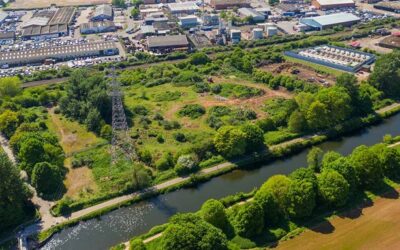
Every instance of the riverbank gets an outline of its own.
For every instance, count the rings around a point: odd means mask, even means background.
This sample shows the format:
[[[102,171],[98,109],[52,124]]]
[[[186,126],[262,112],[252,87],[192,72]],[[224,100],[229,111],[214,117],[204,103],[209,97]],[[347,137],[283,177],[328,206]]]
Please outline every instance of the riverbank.
[[[286,141],[284,149],[278,146],[274,149],[274,158],[270,154],[268,158],[260,154],[247,157],[238,162],[232,163],[224,163],[212,168],[202,171],[207,171],[205,175],[195,175],[191,177],[187,177],[180,182],[168,187],[155,191],[151,189],[146,193],[142,193],[138,196],[133,196],[131,195],[125,196],[123,201],[119,200],[114,204],[106,203],[110,206],[101,206],[100,210],[94,211],[93,209],[87,210],[84,215],[73,218],[69,217],[59,224],[54,227],[45,229],[37,238],[41,241],[47,239],[53,234],[60,231],[65,228],[75,225],[80,221],[83,221],[98,217],[104,214],[122,207],[127,206],[142,200],[185,187],[192,186],[198,183],[206,181],[214,177],[231,171],[238,168],[238,167],[274,159],[285,157],[291,154],[293,154],[313,145],[321,143],[331,138],[338,138],[338,132],[345,134],[351,131],[358,130],[364,127],[377,123],[383,119],[395,114],[400,111],[400,104],[395,104],[378,111],[374,118],[365,119],[356,123],[353,121],[347,121],[351,125],[358,124],[358,126],[342,126],[345,127],[350,127],[349,130],[343,129],[334,133],[331,130],[328,134],[335,137],[329,137],[325,135],[320,135],[312,137],[308,136],[307,139],[302,140],[296,139],[296,143],[288,144]]]

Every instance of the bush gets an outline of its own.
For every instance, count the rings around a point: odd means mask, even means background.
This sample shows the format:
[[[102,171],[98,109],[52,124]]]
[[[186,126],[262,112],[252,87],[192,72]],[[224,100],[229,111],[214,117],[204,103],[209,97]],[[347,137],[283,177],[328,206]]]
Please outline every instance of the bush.
[[[263,231],[264,227],[264,213],[262,207],[258,203],[254,202],[247,202],[238,209],[233,216],[231,221],[237,234],[244,237],[253,237],[259,235]]]
[[[62,174],[59,168],[46,162],[38,163],[34,166],[32,173],[32,185],[35,187],[39,194],[44,194],[46,195],[53,194],[57,191],[62,190],[63,182]]]
[[[224,206],[221,202],[214,199],[210,199],[205,202],[202,206],[200,212],[201,216],[205,221],[222,230],[226,230],[228,225],[228,221]]]
[[[326,205],[334,207],[339,207],[345,205],[347,201],[349,194],[349,185],[345,178],[335,170],[326,169],[317,177],[318,183],[318,193],[321,201]]]
[[[156,161],[155,165],[157,169],[162,171],[165,170],[172,168],[174,165],[174,163],[172,153],[164,153],[160,159]]]
[[[128,249],[133,250],[145,250],[147,249],[145,245],[141,239],[135,239],[130,242],[130,248]]]
[[[198,104],[187,104],[189,105],[185,105],[178,113],[179,116],[186,116],[192,118],[190,119],[195,119],[200,117],[206,113],[206,111],[204,107]]]
[[[165,140],[162,134],[158,134],[157,137],[157,142],[162,143],[166,142],[165,141]]]
[[[179,132],[175,133],[174,132],[173,136],[176,141],[181,142],[185,142],[186,140],[186,138],[184,134]]]
[[[177,174],[182,175],[194,172],[195,171],[198,169],[197,160],[195,156],[193,155],[183,155],[178,158],[177,163],[175,167],[175,172],[176,170]]]

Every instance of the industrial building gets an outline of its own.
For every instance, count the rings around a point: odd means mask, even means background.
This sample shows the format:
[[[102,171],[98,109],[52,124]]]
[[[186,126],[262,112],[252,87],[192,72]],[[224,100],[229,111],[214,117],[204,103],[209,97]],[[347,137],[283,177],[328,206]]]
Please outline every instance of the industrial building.
[[[188,50],[189,48],[189,42],[186,36],[187,35],[171,35],[169,36],[158,36],[148,37],[147,40],[147,49],[150,51],[158,53],[162,53],[175,51],[180,50]]]
[[[93,34],[97,33],[114,32],[118,29],[114,23],[114,22],[106,20],[107,21],[102,21],[85,23],[80,25],[80,30],[81,34]]]
[[[251,8],[239,8],[238,11],[241,17],[251,17],[254,22],[261,22],[265,21],[265,16],[262,14],[258,12]]]
[[[353,25],[357,23],[361,20],[360,18],[350,13],[337,13],[335,14],[327,15],[308,18],[301,18],[299,21],[300,24],[303,24],[308,26],[312,29],[317,30],[322,30],[331,28],[337,26],[343,26],[348,27]]]
[[[316,7],[317,9],[324,10],[334,9],[343,8],[349,8],[347,7],[355,8],[355,2],[352,0],[312,0],[312,5]]]
[[[218,26],[220,22],[218,14],[204,14],[202,17],[203,25],[206,26],[215,27],[213,26]]]
[[[144,0],[143,2],[145,5],[154,4],[167,3],[174,2],[174,0]]]
[[[195,3],[197,2],[189,1],[191,2],[187,2],[171,3],[167,4],[167,6],[171,14],[177,15],[182,14],[187,14],[189,15],[194,14],[199,11],[199,6]]]
[[[114,42],[94,42],[85,44],[69,45],[57,46],[42,48],[19,51],[0,52],[0,66],[5,65],[21,65],[38,63],[42,63],[46,60],[51,59],[59,61],[69,60],[82,57],[105,56],[115,55],[119,53],[119,50]]]
[[[177,18],[179,19],[179,20],[178,24],[183,28],[189,28],[194,27],[198,25],[199,25],[199,21],[197,16],[193,15],[189,15],[187,16]]]
[[[65,24],[58,24],[54,25],[47,25],[43,26],[35,25],[29,26],[24,28],[22,34],[22,38],[27,40],[30,39],[40,40],[50,38],[54,38],[68,35],[68,26]]]
[[[250,2],[249,0],[210,0],[210,1],[209,5],[213,8],[217,10],[227,9],[236,7],[241,8],[245,8],[245,7],[249,8],[251,7]]]
[[[311,48],[303,49],[292,51],[286,51],[285,55],[295,58],[333,68],[349,72],[356,72],[362,68],[372,64],[375,60],[375,55],[367,53],[356,50],[326,45]]]
[[[384,10],[393,12],[398,13],[400,13],[400,2],[381,2],[379,3],[374,5],[374,8]]]
[[[51,25],[65,24],[69,25],[72,21],[75,15],[75,8],[71,7],[64,7],[57,10],[50,20],[48,24]]]
[[[102,21],[107,20],[112,21],[113,19],[113,10],[111,6],[103,4],[96,7],[92,16],[90,19],[92,21]]]

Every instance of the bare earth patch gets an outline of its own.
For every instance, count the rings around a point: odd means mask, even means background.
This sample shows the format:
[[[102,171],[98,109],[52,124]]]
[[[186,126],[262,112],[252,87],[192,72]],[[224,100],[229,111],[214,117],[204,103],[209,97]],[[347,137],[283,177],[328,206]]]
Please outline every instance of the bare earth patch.
[[[66,195],[70,197],[75,197],[81,193],[82,192],[88,192],[88,191],[92,192],[97,190],[97,186],[95,182],[93,177],[92,172],[89,168],[85,166],[77,168],[71,168],[69,163],[70,159],[70,158],[66,160],[66,164],[68,167],[69,171],[66,176],[65,184],[67,188],[67,192]]]
[[[400,201],[397,194],[390,198],[378,198],[372,206],[359,210],[354,210],[316,226],[311,229],[306,231],[293,239],[278,243],[277,249],[307,249],[311,250],[332,249],[400,249],[400,239],[399,235],[400,229]]]
[[[321,84],[325,81],[331,85],[333,85],[336,81],[335,77],[331,75],[323,74],[317,72],[312,68],[308,66],[298,63],[288,62],[279,63],[271,64],[262,67],[259,69],[270,72],[274,75],[283,74],[283,75],[296,76],[300,79],[310,82],[313,82],[317,84]],[[294,70],[298,70],[298,74],[293,74]]]

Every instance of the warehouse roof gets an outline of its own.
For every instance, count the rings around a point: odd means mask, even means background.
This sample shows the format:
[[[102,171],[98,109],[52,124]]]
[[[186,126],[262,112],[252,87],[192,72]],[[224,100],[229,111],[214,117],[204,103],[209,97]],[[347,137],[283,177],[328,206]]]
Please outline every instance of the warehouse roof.
[[[21,51],[0,52],[0,60],[8,61],[13,60],[17,61],[23,59],[46,58],[50,58],[58,56],[66,55],[70,55],[73,53],[80,53],[84,54],[85,52],[94,51],[98,51],[110,49],[115,49],[116,47],[115,42],[95,42],[93,43],[81,44],[75,45],[71,45],[57,46]]]
[[[156,37],[158,36],[148,37],[147,39],[147,43],[149,48],[163,47],[166,46],[185,46],[189,45],[186,35],[172,35],[170,36],[166,36]]]
[[[263,16],[262,14],[251,8],[239,8],[238,11],[241,15],[248,17],[256,17]]]
[[[21,25],[22,29],[23,28],[31,26],[43,26],[47,25],[50,19],[47,17],[33,17]]]
[[[0,40],[7,39],[14,39],[15,37],[15,32],[9,31],[7,32],[0,32]]]
[[[314,23],[318,26],[329,26],[337,24],[341,24],[351,22],[359,21],[362,20],[358,17],[350,13],[346,13],[342,12],[344,13],[339,13],[328,15],[321,16],[301,19],[302,22],[307,23],[307,25],[315,26],[312,24]]]
[[[67,33],[68,31],[67,25],[65,24],[58,24],[60,25],[55,24],[57,25],[52,25],[38,26],[36,25],[27,27],[23,29],[22,37],[33,36],[46,35],[60,33]]]
[[[95,11],[93,16],[95,17],[97,16],[104,15],[108,16],[112,16],[112,7],[109,5],[102,4],[104,5],[100,5],[96,7]]]
[[[169,2],[168,7],[172,12],[185,11],[195,11],[199,10],[199,9],[198,5],[194,2],[181,2],[179,3],[170,3]]]
[[[75,8],[71,7],[64,7],[57,10],[57,11],[51,19],[49,23],[50,25],[53,24],[69,24],[72,20],[75,13]]]
[[[80,27],[82,29],[89,29],[101,27],[113,27],[115,26],[114,22],[110,21],[106,21],[90,22],[81,24]]]
[[[6,12],[0,11],[0,23],[4,21],[8,16],[8,14]]]
[[[356,3],[352,0],[315,0],[321,5],[333,5],[350,4],[354,4]]]

